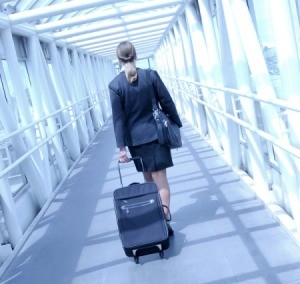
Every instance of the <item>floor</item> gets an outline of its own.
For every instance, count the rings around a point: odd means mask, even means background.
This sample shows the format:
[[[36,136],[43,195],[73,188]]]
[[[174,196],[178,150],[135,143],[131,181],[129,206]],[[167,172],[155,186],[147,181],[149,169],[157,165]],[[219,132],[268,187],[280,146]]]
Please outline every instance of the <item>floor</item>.
[[[183,284],[212,283],[216,284],[233,283],[300,283],[300,249],[288,236],[261,201],[247,188],[240,181],[238,177],[206,142],[199,137],[186,122],[182,129],[184,144],[182,148],[173,152],[175,166],[167,170],[172,192],[171,209],[173,213],[172,225],[176,234],[171,239],[171,244],[162,260],[157,254],[141,257],[140,264],[135,264],[133,259],[125,256],[119,237],[113,206],[112,195],[114,189],[120,187],[117,165],[118,153],[115,147],[112,125],[110,121],[98,135],[55,197],[2,277],[0,283],[27,284],[94,284],[106,283],[111,284],[144,283]],[[141,175],[136,174],[131,163],[121,167],[124,185],[135,181],[142,181]]]

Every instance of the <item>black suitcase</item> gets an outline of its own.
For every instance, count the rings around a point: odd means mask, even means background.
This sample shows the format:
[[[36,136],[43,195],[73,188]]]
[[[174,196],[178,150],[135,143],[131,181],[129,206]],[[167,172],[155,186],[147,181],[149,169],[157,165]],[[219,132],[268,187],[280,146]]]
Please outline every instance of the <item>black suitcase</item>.
[[[139,256],[155,253],[159,253],[162,259],[164,255],[164,250],[168,249],[169,245],[169,237],[167,225],[164,215],[163,208],[156,184],[153,182],[133,183],[128,186],[123,187],[122,178],[120,168],[120,162],[118,162],[118,167],[120,180],[122,187],[115,190],[113,194],[114,198],[114,204],[120,238],[126,255],[129,257],[134,257],[135,262],[139,263]],[[132,159],[138,159],[142,162],[140,157],[135,157]]]

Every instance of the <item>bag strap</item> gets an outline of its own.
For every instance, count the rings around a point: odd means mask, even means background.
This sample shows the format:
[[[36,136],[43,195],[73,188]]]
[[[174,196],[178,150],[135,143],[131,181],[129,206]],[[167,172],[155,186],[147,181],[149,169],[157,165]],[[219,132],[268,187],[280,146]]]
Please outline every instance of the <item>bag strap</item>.
[[[158,109],[158,105],[157,100],[153,92],[151,92],[151,96],[152,106],[153,111]],[[152,71],[150,70],[146,70],[146,77],[149,82],[151,82],[151,86],[153,87],[151,76],[150,72]]]

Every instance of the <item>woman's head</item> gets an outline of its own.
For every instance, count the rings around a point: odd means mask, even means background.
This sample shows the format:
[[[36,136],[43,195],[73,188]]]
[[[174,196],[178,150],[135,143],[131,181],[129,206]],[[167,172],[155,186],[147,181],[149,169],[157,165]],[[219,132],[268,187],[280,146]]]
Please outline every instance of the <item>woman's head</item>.
[[[136,51],[133,44],[132,43],[127,41],[122,41],[118,46],[116,51],[119,62],[123,65],[124,65],[125,74],[127,79],[130,83],[133,83],[137,78],[137,72],[135,64],[136,57]]]

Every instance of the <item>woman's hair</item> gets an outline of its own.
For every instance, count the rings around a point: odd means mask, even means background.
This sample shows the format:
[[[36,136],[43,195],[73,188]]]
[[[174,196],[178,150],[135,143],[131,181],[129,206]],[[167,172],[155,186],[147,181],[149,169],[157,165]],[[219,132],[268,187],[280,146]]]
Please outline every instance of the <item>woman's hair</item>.
[[[116,51],[117,55],[119,61],[124,64],[124,68],[126,77],[129,82],[132,83],[137,80],[137,72],[135,64],[136,56],[136,51],[133,44],[132,43],[127,41],[124,41],[120,43],[119,44]]]

